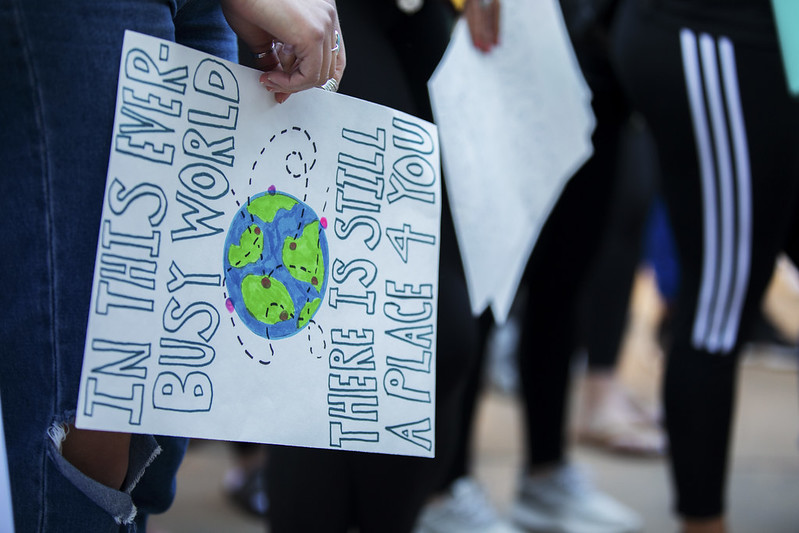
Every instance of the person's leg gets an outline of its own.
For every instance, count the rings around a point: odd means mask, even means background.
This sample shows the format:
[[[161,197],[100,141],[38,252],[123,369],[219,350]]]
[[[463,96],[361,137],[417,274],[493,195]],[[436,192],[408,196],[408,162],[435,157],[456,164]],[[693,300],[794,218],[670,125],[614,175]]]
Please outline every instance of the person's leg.
[[[547,530],[565,527],[604,527],[620,531],[634,531],[640,527],[640,520],[632,511],[591,487],[569,460],[567,432],[573,359],[581,342],[578,314],[580,299],[607,223],[612,196],[617,179],[621,133],[628,118],[628,105],[616,81],[601,43],[591,42],[587,33],[574,42],[581,68],[593,94],[592,104],[597,124],[593,134],[594,154],[567,184],[541,231],[524,275],[524,283],[528,286],[527,302],[519,351],[519,364],[526,433],[526,460],[518,497],[512,515],[516,522],[528,528]],[[592,36],[601,30],[598,21]]]
[[[137,533],[146,532],[147,522],[150,515],[163,513],[168,510],[174,499],[177,486],[176,480],[177,472],[184,458],[188,444],[188,439],[180,437],[160,436],[155,436],[156,441],[161,450],[150,466],[146,469],[131,493],[137,512],[135,520]]]
[[[566,445],[565,436],[571,361],[579,344],[578,307],[582,292],[588,279],[589,269],[600,248],[601,238],[608,224],[611,201],[617,181],[622,131],[629,117],[629,108],[603,51],[591,46],[587,40],[574,43],[581,67],[593,93],[592,105],[597,124],[592,137],[594,152],[591,158],[569,181],[543,227],[528,264],[524,277],[528,290],[527,307],[519,353],[521,378],[528,436],[528,466],[562,461]]]
[[[683,130],[687,136],[691,129],[686,102],[668,102],[672,109],[659,115],[656,106],[663,105],[658,97],[682,89],[679,44],[676,28],[669,32],[663,29],[642,28],[635,8],[631,7],[622,15],[617,36],[620,70],[634,99],[648,120],[658,141],[660,159],[664,165],[663,188],[667,203],[681,198],[681,203],[672,220],[679,248],[683,275],[681,285],[684,294],[691,295],[697,291],[698,279],[696,264],[702,263],[697,249],[701,247],[701,237],[696,229],[702,221],[699,188],[696,181],[681,178],[679,168],[670,173],[669,168],[677,165],[669,158],[675,150],[669,150],[663,139]],[[726,462],[726,436],[728,429],[735,364],[735,358],[712,359],[706,354],[691,349],[690,338],[685,338],[684,312],[680,317],[679,333],[675,332],[665,371],[664,400],[676,486],[679,501],[684,503],[686,484],[690,487],[690,480],[682,476],[693,477],[683,465],[705,455],[698,447],[717,449],[718,445],[693,441],[698,434],[687,427],[690,437],[679,428],[686,423],[713,423],[713,431],[702,431],[704,438],[709,433],[717,443],[721,432],[723,441],[720,452],[725,458],[712,458],[713,467],[704,464],[694,480],[703,480],[702,487],[709,493],[699,501],[717,500],[710,518],[721,518],[721,480],[717,478],[723,473]],[[630,47],[643,47],[651,52],[656,48],[660,57],[668,56],[670,69],[668,73],[658,72],[658,79],[667,79],[670,84],[656,91],[649,79],[644,80],[638,67],[642,51],[631,52]],[[717,382],[711,395],[716,399],[711,409],[703,396],[710,395],[707,380]],[[700,359],[705,370],[700,377],[695,359]],[[689,302],[680,299],[678,310],[696,300],[693,296]],[[692,417],[691,409],[702,409],[701,417]],[[691,159],[683,163],[696,176]],[[678,513],[688,512],[683,503],[678,503]],[[682,128],[677,126],[677,118],[682,118]],[[693,153],[689,144],[686,152]]]
[[[582,395],[576,424],[576,435],[581,443],[590,444],[609,452],[640,455],[662,455],[665,450],[665,439],[654,408],[647,410],[625,385],[618,368],[620,349],[628,321],[628,312],[633,281],[640,264],[644,230],[657,185],[657,165],[653,142],[640,116],[634,116],[620,133],[622,141],[607,226],[586,283],[585,293],[580,301],[580,323],[587,354],[587,365],[581,383]]]
[[[232,464],[227,467],[222,483],[225,495],[241,510],[248,514],[255,516],[263,516],[267,514],[269,505],[265,487],[265,480],[267,464],[267,455],[266,446],[257,443],[239,442],[232,442],[230,447],[232,454]]]
[[[493,317],[490,311],[486,312],[478,318],[477,325],[479,334],[477,342],[479,347],[476,359],[467,377],[464,395],[465,399],[460,411],[459,429],[459,435],[454,439],[456,448],[453,452],[453,458],[448,470],[445,474],[441,485],[436,490],[441,491],[452,485],[456,480],[472,476],[472,437],[474,430],[475,416],[478,402],[484,381],[484,372],[486,356],[485,344],[488,333],[493,321]]]
[[[582,417],[577,425],[579,438],[616,450],[651,452],[653,448],[649,434],[636,441],[636,432],[642,419],[634,409],[615,371],[620,343],[625,329],[630,291],[639,258],[640,236],[655,180],[653,153],[645,130],[630,118],[629,104],[609,59],[609,33],[618,2],[614,0],[560,0],[564,17],[581,69],[594,96],[592,103],[599,124],[593,136],[596,163],[587,169],[609,189],[609,195],[603,198],[609,204],[586,210],[584,217],[600,222],[599,228],[590,228],[580,242],[594,246],[595,253],[584,256],[591,266],[584,282],[584,296],[574,304],[579,306],[579,334],[587,351],[588,368],[583,377],[582,388],[585,392],[578,412]]]
[[[615,44],[619,66],[631,95],[648,119],[658,143],[665,198],[670,207],[681,267],[681,283],[674,321],[673,344],[667,358],[664,393],[677,511],[682,516],[686,533],[698,527],[710,531],[724,531],[724,495],[735,388],[739,335],[759,312],[760,301],[785,234],[793,206],[789,203],[796,195],[799,103],[788,99],[774,38],[750,42],[750,34],[720,35],[696,22],[654,12],[643,13],[630,3],[621,20]],[[654,55],[661,58],[656,67],[648,62]],[[759,22],[768,27],[768,11]]]
[[[0,376],[16,524],[20,531],[112,531],[133,527],[134,504],[128,491],[159,448],[154,438],[74,430],[72,424],[76,407],[96,246],[112,130],[120,53],[126,28],[173,40],[175,4],[155,1],[73,2],[63,5],[37,1],[4,1],[0,6],[0,67],[4,73],[0,91],[0,147],[4,163],[0,183],[0,208],[4,214],[3,234],[7,248],[0,269],[7,286],[1,298],[5,308],[15,310],[0,326]]]
[[[266,473],[266,484],[270,507],[268,518],[269,532],[274,533],[314,533],[322,531],[332,533],[346,533],[351,524],[354,511],[353,490],[353,469],[352,456],[359,452],[347,452],[283,446],[268,446],[271,464]]]
[[[525,282],[529,287],[527,310],[523,323],[519,354],[519,363],[526,432],[526,460],[520,481],[519,491],[511,516],[516,523],[530,529],[548,531],[568,527],[567,531],[598,527],[616,531],[637,531],[641,520],[629,509],[592,487],[581,473],[569,460],[569,443],[567,437],[569,392],[572,379],[572,360],[577,346],[576,331],[576,312],[581,283],[587,271],[587,261],[583,254],[590,254],[595,241],[582,239],[594,230],[587,228],[597,220],[583,217],[593,206],[578,207],[583,201],[598,201],[606,191],[588,174],[578,173],[567,186],[542,231],[525,274]]]
[[[525,416],[527,467],[534,470],[537,465],[547,465],[563,462],[567,446],[566,431],[572,360],[578,346],[576,305],[588,270],[589,259],[596,249],[605,209],[609,195],[609,177],[592,174],[592,166],[598,163],[593,158],[567,185],[544,226],[532,254],[524,276],[528,291],[519,352],[520,377]]]
[[[799,141],[799,102],[788,101],[777,50],[738,42],[729,51],[736,64],[742,111],[741,117],[749,142],[735,150],[746,150],[750,163],[750,202],[738,197],[738,213],[734,220],[737,232],[746,231],[747,220],[751,221],[751,240],[737,249],[735,278],[746,276],[741,259],[749,262],[748,277],[729,293],[720,288],[716,298],[729,297],[728,306],[724,307],[717,302],[716,317],[721,316],[723,321],[709,320],[710,329],[700,330],[702,289],[710,284],[704,279],[693,287],[700,300],[695,307],[682,304],[690,299],[683,295],[678,310],[692,315],[691,329],[675,330],[675,346],[669,353],[664,387],[668,427],[674,460],[673,468],[678,494],[677,508],[686,519],[711,520],[724,513],[726,478],[734,405],[737,355],[748,331],[761,314],[762,297],[773,272],[776,258],[783,244],[799,184],[799,167],[795,147]],[[685,206],[685,194],[670,197],[672,213]],[[734,314],[737,295],[741,295],[741,314],[737,323]],[[716,283],[724,283],[723,266],[716,273]],[[687,255],[684,244],[679,247],[681,257]],[[685,323],[678,318],[676,328],[685,327]],[[686,274],[686,286],[691,287],[691,277]],[[690,347],[685,347],[685,340],[690,336]],[[680,224],[683,234],[688,233],[684,224]],[[727,225],[721,224],[722,235]]]
[[[588,359],[588,371],[612,371],[616,365],[620,346],[627,322],[629,302],[634,274],[640,263],[644,229],[653,199],[657,180],[657,163],[653,143],[641,118],[636,116],[617,133],[621,137],[618,166],[606,170],[616,175],[606,228],[601,237],[601,243],[588,276],[585,299],[580,320],[584,325]]]

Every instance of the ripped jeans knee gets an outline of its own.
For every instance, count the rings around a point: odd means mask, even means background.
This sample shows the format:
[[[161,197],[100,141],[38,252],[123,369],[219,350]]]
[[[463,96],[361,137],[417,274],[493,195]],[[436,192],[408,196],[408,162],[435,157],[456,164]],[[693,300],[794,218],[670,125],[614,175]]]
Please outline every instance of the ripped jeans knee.
[[[48,434],[65,459],[87,476],[113,489],[121,489],[127,476],[131,438],[130,433],[118,433],[78,429],[73,424],[55,423],[48,429]]]
[[[51,493],[50,498],[60,497],[59,505],[74,498],[78,501],[82,498],[89,500],[96,508],[87,511],[86,515],[92,515],[99,511],[108,518],[109,531],[121,529],[135,532],[137,509],[131,494],[147,468],[162,449],[151,435],[129,435],[79,430],[67,422],[55,422],[47,429],[48,454],[55,471],[52,479],[48,479],[48,488],[57,487],[58,495]],[[111,472],[107,472],[110,464]]]

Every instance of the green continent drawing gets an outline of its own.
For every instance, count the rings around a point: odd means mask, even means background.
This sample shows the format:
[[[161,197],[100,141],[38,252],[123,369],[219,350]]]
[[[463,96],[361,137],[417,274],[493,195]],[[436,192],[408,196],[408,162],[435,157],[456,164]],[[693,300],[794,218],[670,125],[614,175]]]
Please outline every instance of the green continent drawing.
[[[280,194],[266,195],[251,199],[247,208],[252,215],[256,216],[268,224],[273,222],[278,211],[282,209],[289,211],[298,203],[294,198]]]
[[[312,317],[316,312],[321,303],[321,299],[318,298],[311,301],[307,302],[300,312],[298,320],[298,326],[303,327],[309,322]]]
[[[263,236],[260,228],[256,225],[251,225],[241,236],[238,245],[234,244],[230,245],[228,251],[228,260],[229,264],[235,267],[240,267],[248,264],[257,262],[261,257],[263,250]]]
[[[325,272],[324,260],[319,252],[319,222],[317,221],[305,226],[301,235],[297,238],[287,237],[284,243],[282,253],[284,263],[293,277],[301,281],[310,283],[318,290],[321,284],[322,277],[321,273]]]
[[[271,325],[294,318],[294,307],[292,299],[286,287],[278,281],[267,276],[247,275],[241,285],[243,299],[246,309],[260,322]]]

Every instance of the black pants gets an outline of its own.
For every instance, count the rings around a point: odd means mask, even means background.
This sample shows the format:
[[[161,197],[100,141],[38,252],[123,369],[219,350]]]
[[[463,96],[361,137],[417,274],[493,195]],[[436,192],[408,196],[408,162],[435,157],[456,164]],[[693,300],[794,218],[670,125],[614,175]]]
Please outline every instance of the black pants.
[[[713,7],[711,2],[644,1],[627,0],[617,22],[613,54],[624,85],[638,109],[645,115],[656,139],[662,171],[662,185],[672,221],[681,267],[681,286],[675,312],[672,349],[668,352],[664,388],[664,398],[678,513],[690,518],[710,518],[722,515],[740,335],[758,313],[764,291],[773,271],[775,258],[790,232],[797,235],[792,217],[799,187],[799,102],[788,96],[768,2],[735,2],[736,6]],[[796,243],[786,248],[795,252]]]
[[[478,331],[470,310],[464,276],[445,193],[442,219],[437,357],[436,430],[436,459],[271,446],[267,485],[270,493],[270,525],[272,533],[343,532],[351,525],[363,532],[386,533],[411,531],[420,508],[431,493],[442,486],[461,433],[462,406],[466,399],[466,382],[475,367],[478,350]],[[448,4],[440,0],[427,0],[422,10],[411,17],[399,11],[394,0],[338,0],[337,4],[346,44],[348,65],[340,88],[341,93],[386,105],[432,121],[426,84],[448,43],[454,14]]]
[[[636,130],[630,123],[631,109],[610,61],[606,44],[612,9],[611,2],[594,2],[599,9],[590,22],[565,9],[572,40],[582,71],[593,94],[592,107],[598,123],[592,137],[594,153],[591,159],[570,179],[544,226],[528,263],[523,282],[528,291],[519,355],[519,364],[525,415],[527,467],[563,462],[567,449],[566,432],[572,361],[579,347],[587,347],[589,365],[594,369],[614,367],[625,323],[631,283],[640,253],[640,241],[646,215],[654,193],[655,181],[652,150],[645,132]]]

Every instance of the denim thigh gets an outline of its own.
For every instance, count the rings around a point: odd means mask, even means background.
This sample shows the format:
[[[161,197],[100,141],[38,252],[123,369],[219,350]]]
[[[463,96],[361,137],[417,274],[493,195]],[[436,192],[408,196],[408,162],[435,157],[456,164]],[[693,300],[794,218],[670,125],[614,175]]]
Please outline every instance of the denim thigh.
[[[55,2],[44,0],[0,0],[0,228],[4,252],[0,258],[0,302],[6,311],[0,323],[0,387],[17,531],[119,531],[133,528],[131,484],[118,494],[107,494],[101,485],[85,477],[62,459],[57,447],[63,424],[73,420],[76,405],[97,240],[112,131],[118,71],[124,31],[128,29],[179,42],[234,60],[236,55],[235,42],[215,1],[124,0]],[[131,467],[142,470],[161,449],[152,437],[135,437],[131,450]],[[170,486],[176,465],[173,461],[162,481]],[[138,480],[142,471],[130,471],[128,480]]]

